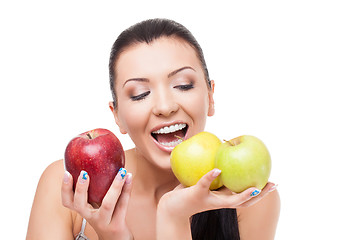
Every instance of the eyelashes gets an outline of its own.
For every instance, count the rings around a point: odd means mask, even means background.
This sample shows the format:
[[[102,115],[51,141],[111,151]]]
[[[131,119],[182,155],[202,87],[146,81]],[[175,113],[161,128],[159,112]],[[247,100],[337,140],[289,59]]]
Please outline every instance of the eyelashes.
[[[150,91],[145,91],[147,92],[144,92],[138,95],[134,96],[130,96],[130,99],[133,101],[139,101],[145,99],[150,93]],[[180,90],[181,91],[187,91],[194,88],[194,84],[193,83],[189,83],[191,84],[178,85],[173,88]]]
[[[174,88],[184,91],[190,90],[190,89],[194,88],[194,86],[191,82],[191,84],[179,85],[174,87]]]
[[[137,101],[145,99],[145,97],[149,95],[150,93],[150,91],[147,91],[143,93],[135,96],[130,96],[131,100],[133,101]]]

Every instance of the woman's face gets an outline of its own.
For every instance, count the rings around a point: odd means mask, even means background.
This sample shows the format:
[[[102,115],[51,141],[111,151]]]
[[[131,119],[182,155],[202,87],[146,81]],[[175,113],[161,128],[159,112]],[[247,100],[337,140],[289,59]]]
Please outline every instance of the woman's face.
[[[141,43],[133,45],[120,54],[115,66],[115,90],[117,94],[118,105],[116,110],[110,105],[121,133],[128,133],[135,144],[137,151],[154,164],[162,168],[170,168],[169,156],[173,148],[182,140],[177,137],[187,139],[204,130],[207,116],[212,116],[214,112],[213,93],[208,88],[200,62],[193,48],[185,42],[176,38],[167,38],[163,37],[149,44]]]

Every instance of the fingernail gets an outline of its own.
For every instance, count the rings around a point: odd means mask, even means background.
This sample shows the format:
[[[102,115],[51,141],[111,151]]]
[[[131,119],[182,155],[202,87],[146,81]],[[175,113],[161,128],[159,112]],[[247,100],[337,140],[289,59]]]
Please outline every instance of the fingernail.
[[[277,189],[278,185],[279,184],[275,184],[274,186],[270,188],[269,192],[271,192]]]
[[[130,173],[128,173],[125,181],[125,184],[130,184],[132,181],[132,174]]]
[[[253,191],[250,195],[252,197],[254,197],[258,195],[259,193],[260,195],[261,190],[260,190],[257,189]]]
[[[79,181],[81,183],[85,183],[88,178],[88,173],[87,172],[83,170],[84,171],[81,171],[80,175],[81,177]]]
[[[218,177],[220,175],[221,171],[220,169],[214,169],[212,176],[214,177]]]
[[[127,171],[125,168],[120,168],[118,172],[118,173],[121,177],[121,179],[124,179],[126,175]]]
[[[70,173],[67,171],[64,172],[64,176],[63,180],[65,184],[68,184],[70,180]]]

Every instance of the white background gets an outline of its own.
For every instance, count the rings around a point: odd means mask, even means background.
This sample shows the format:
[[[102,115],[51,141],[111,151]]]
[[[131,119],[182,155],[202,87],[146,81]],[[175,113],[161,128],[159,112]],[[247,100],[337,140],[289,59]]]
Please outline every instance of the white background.
[[[163,17],[174,19],[190,29],[203,47],[211,78],[216,81],[215,95],[216,115],[208,120],[207,129],[225,140],[248,133],[257,136],[266,143],[272,155],[273,169],[270,180],[279,184],[282,204],[276,239],[354,239],[359,237],[358,231],[360,210],[359,205],[360,118],[359,114],[360,46],[360,9],[357,1],[266,1],[226,2],[220,5],[206,1],[125,1],[37,1],[2,1],[0,5],[0,37],[1,171],[0,177],[1,189],[1,229],[2,239],[25,239],[29,215],[38,180],[42,172],[51,162],[63,158],[64,149],[69,140],[76,134],[98,127],[108,128],[117,134],[126,149],[133,146],[128,137],[120,134],[113,120],[108,104],[111,99],[108,82],[107,66],[110,47],[120,32],[132,24],[148,18]]]

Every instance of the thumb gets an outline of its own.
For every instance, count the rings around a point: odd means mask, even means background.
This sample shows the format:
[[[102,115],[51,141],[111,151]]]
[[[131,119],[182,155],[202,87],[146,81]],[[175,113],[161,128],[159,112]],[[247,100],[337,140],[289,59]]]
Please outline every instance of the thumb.
[[[203,190],[208,191],[213,180],[214,180],[221,174],[221,170],[216,168],[214,168],[214,169],[210,171],[200,178],[196,185],[199,189]]]

